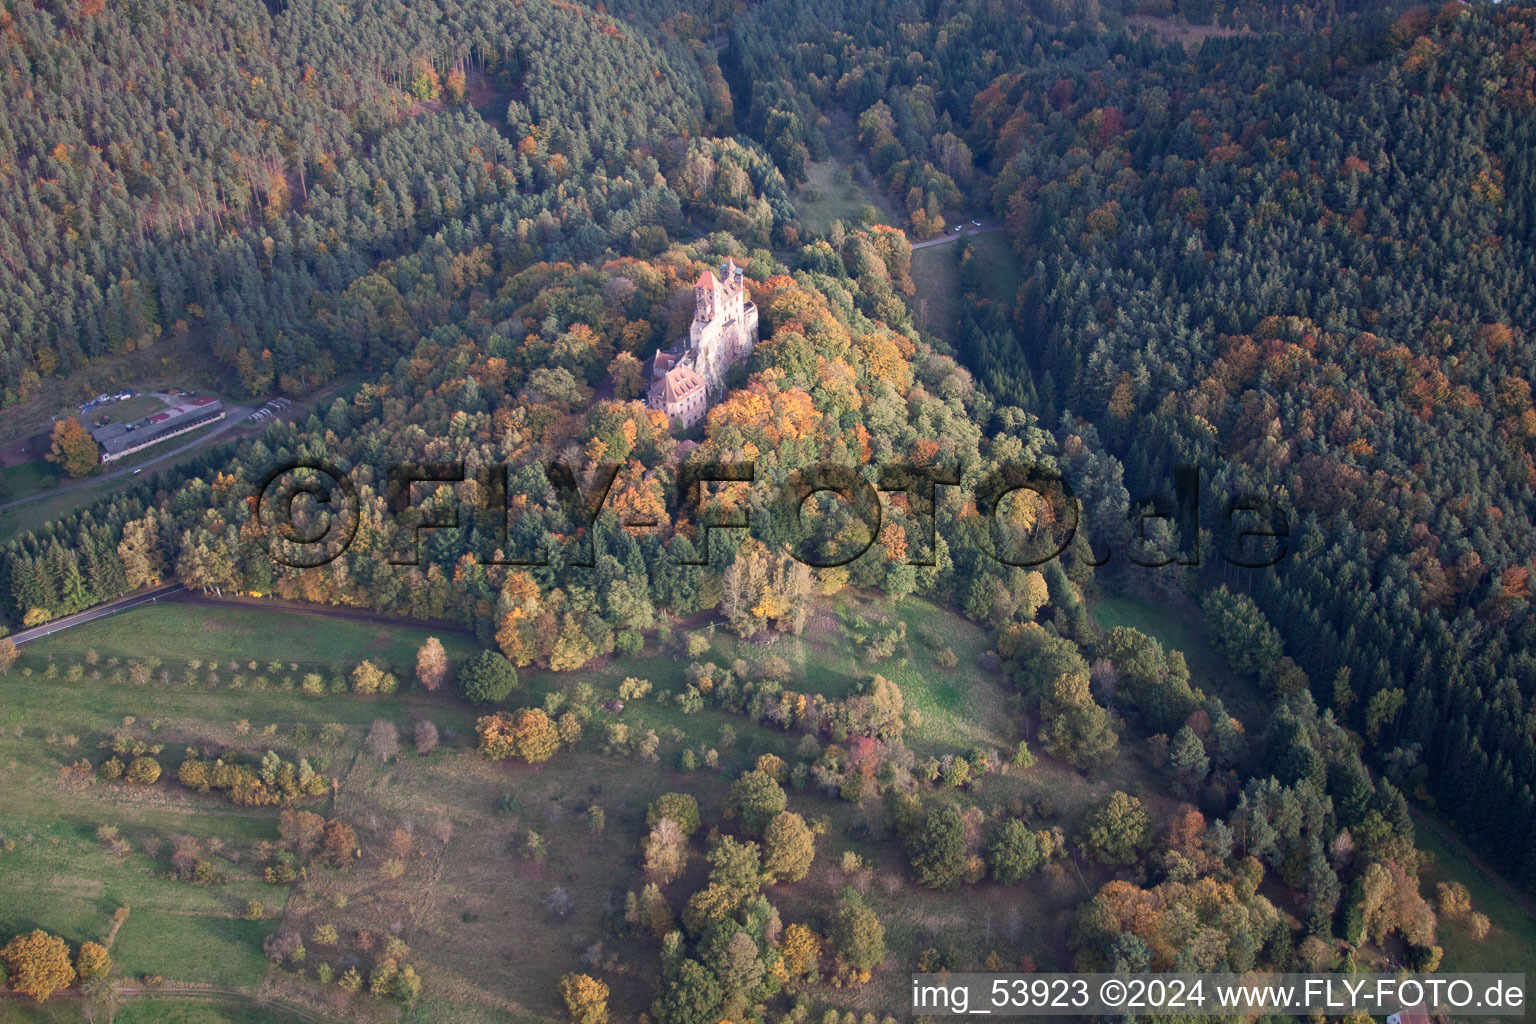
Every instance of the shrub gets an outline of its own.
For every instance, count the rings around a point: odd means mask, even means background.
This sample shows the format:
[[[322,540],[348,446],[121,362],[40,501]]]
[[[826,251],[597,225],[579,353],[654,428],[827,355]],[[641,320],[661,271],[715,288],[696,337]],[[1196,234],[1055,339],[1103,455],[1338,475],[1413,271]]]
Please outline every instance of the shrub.
[[[380,717],[372,722],[365,743],[370,752],[382,763],[386,762],[398,755],[400,746],[398,730],[394,723]]]
[[[416,750],[419,756],[427,756],[437,748],[440,739],[438,730],[434,723],[428,720],[420,720],[414,726],[413,737]]]
[[[352,672],[353,688],[355,692],[367,694],[385,694],[393,692],[397,686],[397,681],[393,675],[383,668],[375,665],[370,661],[364,659]]]
[[[523,708],[514,713],[499,712],[493,715],[481,717],[477,722],[476,731],[480,738],[479,749],[482,754],[494,760],[516,756],[531,764],[546,761],[556,753],[560,745],[560,737],[557,727],[543,710],[535,708]]]
[[[67,987],[75,981],[76,973],[70,961],[67,945],[63,939],[38,929],[27,934],[14,937],[0,952],[8,969],[10,986],[13,991],[31,997],[38,1002],[44,1001],[56,991]]]
[[[418,681],[423,688],[430,691],[437,691],[448,676],[448,659],[440,641],[435,637],[428,637],[418,652],[416,671]]]
[[[1471,912],[1471,900],[1470,893],[1466,886],[1458,882],[1442,882],[1437,885],[1437,899],[1440,915],[1447,919],[1456,919]]]
[[[126,777],[132,782],[144,785],[150,785],[155,783],[161,775],[161,767],[157,761],[151,757],[141,756],[134,759],[127,768]]]
[[[106,947],[93,941],[86,941],[81,946],[77,956],[76,970],[80,980],[88,980],[109,975],[112,967],[112,962]]]
[[[638,679],[631,677],[627,677],[621,683],[617,694],[621,700],[629,701],[642,699],[652,691],[652,685],[649,680]]]
[[[997,828],[987,846],[986,859],[993,878],[1000,883],[1007,885],[1015,884],[1034,872],[1040,867],[1044,859],[1038,837],[1018,819],[1010,819]]]

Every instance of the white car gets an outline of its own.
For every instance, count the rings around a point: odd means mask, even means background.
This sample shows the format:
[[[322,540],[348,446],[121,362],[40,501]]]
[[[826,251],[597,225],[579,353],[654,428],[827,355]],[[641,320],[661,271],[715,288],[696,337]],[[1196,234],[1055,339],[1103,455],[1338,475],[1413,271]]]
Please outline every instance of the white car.
[[[981,227],[981,222],[978,220],[972,220],[972,224],[977,227]]]

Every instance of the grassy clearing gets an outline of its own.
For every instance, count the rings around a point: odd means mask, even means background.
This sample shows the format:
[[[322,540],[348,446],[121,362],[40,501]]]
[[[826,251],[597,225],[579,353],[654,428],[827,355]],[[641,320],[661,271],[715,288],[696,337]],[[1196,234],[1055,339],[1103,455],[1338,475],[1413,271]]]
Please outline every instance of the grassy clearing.
[[[125,423],[134,421],[166,408],[165,402],[154,394],[139,394],[132,398],[102,406],[93,409],[86,415],[93,421],[103,415],[110,417],[110,422]]]
[[[98,481],[30,501],[25,504],[0,512],[0,541],[4,541],[38,529],[110,494],[122,486],[121,481]]]
[[[604,911],[641,883],[638,858],[646,804],[668,789],[692,792],[713,825],[731,780],[765,751],[788,756],[800,739],[709,706],[691,715],[653,695],[592,718],[579,745],[541,766],[487,762],[473,751],[474,710],[445,695],[307,696],[273,687],[233,689],[227,669],[217,684],[183,685],[175,658],[283,659],[344,668],[369,654],[405,667],[426,631],[314,618],[276,610],[165,605],[139,609],[29,645],[23,659],[35,672],[1,679],[0,765],[11,763],[14,794],[0,817],[0,838],[16,838],[17,852],[0,856],[0,871],[18,882],[0,895],[0,930],[41,925],[77,941],[104,936],[117,905],[133,906],[112,950],[127,973],[222,984],[301,1003],[333,1018],[372,1020],[393,1008],[318,985],[316,968],[352,951],[311,946],[302,969],[266,970],[260,939],[278,927],[307,936],[327,922],[348,938],[361,929],[401,933],[426,984],[423,1002],[406,1020],[553,1021],[563,1015],[555,985],[599,942],[615,1013],[630,1019],[650,1006],[657,948],[650,939],[615,939],[603,928]],[[1085,886],[1068,864],[1006,891],[989,884],[938,894],[910,884],[882,801],[857,806],[809,792],[792,791],[790,808],[829,823],[809,880],[769,890],[785,921],[825,922],[845,884],[863,890],[887,924],[892,954],[872,985],[856,990],[817,990],[820,1003],[885,1012],[902,1004],[906,971],[929,946],[949,950],[971,970],[994,950],[1011,966],[1027,954],[1043,965],[1063,965],[1073,906]],[[717,628],[706,661],[759,663],[769,653],[791,664],[790,687],[838,697],[880,672],[898,683],[920,720],[906,735],[921,757],[1013,742],[1007,686],[980,662],[990,643],[984,631],[915,596],[893,606],[847,592],[818,602],[804,635],[756,646]],[[138,715],[135,732],[167,745],[161,762],[174,766],[181,746],[198,741],[305,756],[341,782],[331,812],[359,827],[364,856],[345,871],[317,868],[292,892],[257,882],[256,844],[276,836],[276,809],[239,809],[163,781],[146,792],[102,784],[69,791],[56,782],[56,769],[80,756],[102,757],[95,745],[127,715]],[[1139,752],[1126,750],[1116,765],[1090,779],[1044,757],[1032,769],[982,779],[973,797],[989,810],[1048,797],[1054,809],[1038,824],[1072,826],[1087,805],[1111,790],[1153,785]],[[650,648],[576,673],[526,672],[511,705],[536,704],[585,682],[605,701],[627,676],[651,679],[656,693],[680,690],[685,663]],[[175,672],[170,685],[48,680],[39,671],[50,655],[64,669],[93,648],[105,660],[164,656]],[[414,718],[429,717],[444,731],[444,747],[423,759],[408,750],[384,766],[362,748],[366,723],[381,717],[408,728]],[[169,878],[165,838],[180,832],[220,841],[225,884],[197,887]],[[850,622],[886,615],[907,624],[907,641],[888,659],[868,665],[846,634]],[[604,738],[611,723],[660,738],[656,760],[609,750]],[[417,843],[398,882],[383,875],[384,839],[395,827],[409,828]],[[244,1024],[237,1011],[199,1005],[135,1019]],[[667,892],[677,908],[703,880],[702,834],[688,873]],[[677,771],[681,751],[702,746],[719,751],[718,769]],[[120,859],[93,837],[100,823],[116,824],[132,851]],[[573,913],[556,921],[543,906],[556,885],[571,895]],[[347,726],[341,745],[327,748],[310,737],[327,721]],[[265,920],[245,923],[239,913],[253,897],[268,905]],[[607,827],[594,834],[585,817],[592,804],[604,808]],[[857,851],[867,865],[845,874],[839,860],[844,850]],[[544,841],[542,860],[523,855],[530,830]],[[949,646],[957,667],[941,670],[934,659]]]
[[[157,726],[137,725],[134,734],[166,746],[159,759],[169,772],[179,760],[180,748],[218,731],[212,722],[181,717],[180,694],[156,693],[163,701],[127,686],[98,684],[83,692],[37,678],[26,680],[13,673],[5,682],[5,728],[0,733],[0,763],[8,772],[7,796],[0,814],[0,838],[9,850],[0,854],[0,869],[9,884],[0,889],[0,935],[41,928],[63,935],[72,943],[107,940],[117,908],[131,908],[111,947],[125,977],[159,974],[178,980],[242,987],[258,984],[265,968],[260,942],[276,922],[239,920],[248,899],[281,905],[281,893],[259,881],[249,853],[253,844],[276,838],[275,812],[244,809],[183,791],[166,777],[154,787],[96,784],[71,788],[58,779],[57,769],[82,757],[100,762],[106,729],[122,724],[122,707],[167,715]],[[226,881],[198,887],[175,879],[168,863],[172,836],[197,836]],[[114,826],[124,846],[116,853],[96,837],[97,827]],[[255,743],[284,748],[277,737],[256,736]]]
[[[957,243],[926,247],[913,252],[911,274],[916,290],[911,302],[921,328],[947,341],[953,341],[960,287],[960,277],[957,259]]]
[[[298,663],[300,672],[317,668],[349,668],[365,658],[385,662],[399,675],[413,672],[417,650],[433,630],[403,625],[382,625],[265,608],[231,606],[209,607],[163,601],[95,621],[29,644],[23,650],[22,664],[40,668],[50,656],[62,664],[83,658],[92,649],[104,660],[114,656],[125,661],[158,658],[177,669],[187,660],[239,662],[248,675],[266,671],[267,660],[284,662],[283,676],[295,673],[285,665]],[[451,659],[465,657],[478,649],[473,640],[458,633],[445,633],[439,637]],[[252,660],[259,662],[257,671],[245,667]]]
[[[1013,252],[1006,233],[999,231],[967,236],[966,242],[971,248],[971,259],[975,261],[983,298],[1011,307],[1022,280],[1017,256]]]
[[[900,686],[908,709],[917,711],[921,725],[907,732],[907,744],[921,755],[965,752],[975,745],[1004,746],[1010,742],[1006,686],[999,676],[982,668],[980,661],[993,644],[983,629],[939,606],[913,595],[894,605],[847,591],[817,603],[802,637],[780,636],[768,644],[742,643],[724,629],[715,631],[710,659],[728,667],[738,658],[750,667],[772,654],[787,660],[792,672],[785,688],[836,698],[856,692],[877,673]],[[847,635],[857,617],[871,623],[905,622],[908,638],[892,657],[869,662]],[[954,652],[959,663],[952,669],[940,668],[935,659],[946,646]]]
[[[816,234],[826,234],[834,221],[840,220],[849,225],[858,225],[869,207],[876,212],[876,223],[890,223],[889,214],[883,210],[883,199],[871,189],[861,184],[854,164],[833,158],[826,161],[807,163],[806,168],[808,181],[795,190],[793,198],[801,218]]]
[[[283,1024],[301,1019],[268,1005],[254,1006],[193,999],[161,998],[140,998],[128,1003],[116,1015],[114,1024]]]
[[[236,821],[232,815],[202,816],[190,802],[177,812],[141,818],[133,806],[114,805],[105,791],[91,800],[64,800],[45,810],[52,814],[0,814],[0,835],[15,843],[14,851],[0,856],[6,876],[13,884],[0,897],[0,933],[10,935],[40,927],[66,937],[73,946],[87,940],[104,941],[113,928],[113,912],[123,905],[132,908],[111,947],[121,973],[130,978],[158,974],[184,981],[233,986],[257,985],[265,969],[260,940],[274,927],[271,921],[244,922],[237,917],[248,899],[274,900],[274,892],[230,861],[218,861],[230,879],[221,885],[193,886],[172,878],[165,860],[169,834],[223,832],[210,838],[223,849],[232,850],[258,828],[265,838],[275,838],[275,823],[251,817]],[[92,838],[97,824],[116,823],[133,852],[117,856]],[[52,779],[38,779],[34,788],[44,792],[58,788]]]
[[[143,996],[123,1001],[113,1019],[116,1024],[290,1024],[301,1019],[269,1005],[243,1005],[237,1002],[206,998]],[[76,1024],[83,1019],[80,1000],[56,998],[40,1006],[21,1000],[0,1001],[0,1024]]]
[[[955,341],[954,328],[965,299],[965,284],[960,265],[962,248],[968,245],[978,274],[981,297],[1010,309],[1022,278],[1017,260],[1003,232],[988,232],[964,237],[966,239],[914,250],[912,262],[912,276],[916,291],[910,302],[921,328],[950,342]]]
[[[62,479],[62,473],[57,467],[43,459],[34,459],[15,466],[0,468],[0,501],[17,500],[58,486]]]
[[[1493,925],[1489,935],[1480,942],[1473,939],[1463,922],[1441,921],[1437,938],[1445,950],[1441,971],[1526,972],[1536,963],[1536,923],[1428,828],[1416,822],[1415,845],[1428,856],[1420,871],[1423,892],[1432,896],[1438,883],[1455,881],[1466,885],[1472,897],[1473,910],[1486,914]]]
[[[151,912],[135,911],[116,938],[122,950],[118,964],[123,973],[136,976],[159,975],[195,984],[216,984],[250,989],[259,984],[267,967],[260,948],[263,938],[273,930],[274,921],[246,921],[233,916],[195,915],[179,909]],[[272,887],[253,882],[248,888],[254,895],[273,899]],[[226,884],[225,896],[235,895]]]
[[[1182,651],[1191,673],[1191,685],[1219,696],[1229,712],[1249,727],[1262,729],[1268,712],[1266,698],[1255,684],[1232,673],[1224,658],[1210,645],[1198,610],[1189,604],[1160,604],[1138,596],[1107,593],[1092,601],[1091,612],[1096,622],[1105,630],[1120,626],[1130,627],[1155,638],[1166,648]]]
[[[254,989],[266,973],[260,942],[273,928],[288,890],[262,883],[254,845],[276,839],[276,809],[246,809],[184,791],[168,778],[186,744],[232,746],[253,758],[268,748],[309,757],[320,772],[339,773],[353,762],[367,722],[382,717],[407,728],[421,713],[422,697],[307,696],[272,685],[258,690],[246,665],[247,685],[234,689],[233,674],[221,668],[221,682],[184,685],[178,681],[141,688],[112,680],[111,662],[156,656],[245,658],[275,652],[305,659],[300,668],[346,668],[364,655],[389,660],[406,672],[426,632],[257,609],[160,605],[101,621],[106,630],[65,632],[26,649],[22,667],[3,680],[4,706],[0,713],[0,762],[10,773],[0,832],[15,848],[0,856],[0,870],[12,884],[0,891],[0,934],[42,927],[78,942],[107,936],[117,907],[132,907],[112,949],[125,976],[160,975],[173,980]],[[154,787],[99,784],[70,789],[59,782],[56,769],[80,757],[101,761],[100,742],[131,715],[134,735],[160,745],[167,776]],[[177,834],[202,838],[226,881],[198,887],[175,879],[168,865],[170,839]],[[73,684],[41,672],[51,656],[62,668],[76,663],[94,647],[105,678]],[[442,699],[427,711],[447,733],[470,734],[472,711]],[[328,749],[315,738],[327,721],[346,726],[342,747]],[[94,836],[98,825],[116,826],[127,849],[115,854]],[[253,899],[266,903],[269,917],[253,922],[241,919],[247,901]],[[468,639],[445,637],[451,656],[460,657],[474,647]]]

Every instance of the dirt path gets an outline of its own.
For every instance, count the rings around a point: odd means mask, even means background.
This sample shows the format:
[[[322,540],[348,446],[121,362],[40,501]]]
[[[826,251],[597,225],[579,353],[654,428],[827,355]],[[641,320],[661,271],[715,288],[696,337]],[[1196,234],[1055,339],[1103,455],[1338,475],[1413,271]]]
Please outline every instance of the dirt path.
[[[419,619],[401,615],[393,615],[339,605],[327,605],[277,598],[262,598],[231,595],[216,595],[182,588],[167,597],[179,603],[206,606],[238,606],[349,620],[387,626],[404,626],[470,635],[474,632],[464,624],[438,619]]]
[[[328,1024],[333,1018],[324,1017],[289,1001],[266,997],[258,997],[239,989],[224,987],[195,987],[166,984],[154,987],[136,986],[122,986],[115,989],[116,996],[120,1001],[168,999],[226,1001],[259,1008],[275,1007],[288,1016],[317,1024]],[[77,987],[57,991],[51,998],[83,1000],[84,995]],[[31,999],[16,992],[0,991],[0,999]]]

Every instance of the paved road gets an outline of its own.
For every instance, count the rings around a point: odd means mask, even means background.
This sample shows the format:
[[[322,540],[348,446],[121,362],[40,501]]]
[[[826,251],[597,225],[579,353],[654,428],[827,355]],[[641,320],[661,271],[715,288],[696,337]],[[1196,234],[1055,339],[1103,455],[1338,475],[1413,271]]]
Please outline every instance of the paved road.
[[[182,584],[170,584],[155,589],[134,594],[100,606],[67,616],[46,624],[13,634],[8,638],[18,646],[88,622],[98,620],[146,604],[169,598],[186,590]]]
[[[247,417],[254,411],[254,407],[241,405],[225,405],[226,416],[224,420],[218,422],[210,432],[201,437],[159,454],[147,461],[135,465],[113,470],[56,488],[1,504],[1,511],[104,481],[129,476],[209,443],[222,434],[245,423]]]
[[[944,235],[925,241],[912,244],[912,250],[950,243],[965,237],[1002,230],[1003,226],[994,222],[984,221],[979,228],[967,221],[960,232],[948,231]]]
[[[139,593],[10,635],[16,646],[147,604],[157,602],[226,607],[234,606],[371,623],[383,626],[406,626],[473,635],[472,629],[456,623],[421,620],[345,606],[332,606],[255,598],[225,597],[190,589],[181,584],[170,584]]]

